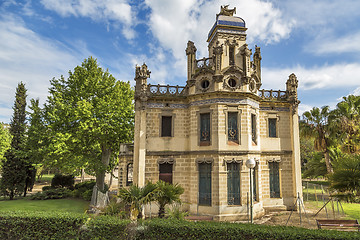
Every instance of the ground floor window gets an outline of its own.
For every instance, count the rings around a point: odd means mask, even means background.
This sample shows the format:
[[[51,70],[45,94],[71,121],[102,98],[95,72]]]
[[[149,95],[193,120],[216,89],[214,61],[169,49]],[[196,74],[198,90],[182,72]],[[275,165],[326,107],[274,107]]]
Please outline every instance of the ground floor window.
[[[279,163],[277,162],[269,162],[269,170],[270,192],[270,197],[273,198],[280,198],[280,190],[279,171]]]
[[[238,163],[227,163],[227,180],[228,200],[228,205],[240,205],[240,164]]]
[[[127,169],[126,182],[126,186],[128,186],[132,185],[133,181],[133,163],[129,163],[128,165],[127,163]]]
[[[254,172],[252,172],[252,176],[253,180],[252,178],[253,192],[253,201],[258,201],[257,188],[257,177],[258,171],[256,166],[252,171]]]
[[[159,164],[159,180],[161,180],[165,182],[171,183],[172,185],[172,181],[173,175],[172,177],[173,168],[173,164],[167,163],[162,163],[164,164]]]
[[[198,167],[199,171],[199,205],[206,205],[211,206],[211,197],[212,193],[211,188],[211,164],[205,163],[199,163]]]

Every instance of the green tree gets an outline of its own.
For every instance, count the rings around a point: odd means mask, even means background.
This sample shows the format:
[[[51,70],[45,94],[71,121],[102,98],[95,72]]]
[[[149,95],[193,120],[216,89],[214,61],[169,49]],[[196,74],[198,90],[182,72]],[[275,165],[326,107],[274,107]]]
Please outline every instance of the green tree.
[[[58,167],[66,172],[71,173],[82,168],[88,173],[96,175],[96,186],[100,191],[104,191],[104,183],[105,173],[113,167],[118,160],[118,154],[121,143],[131,142],[133,138],[133,121],[134,116],[133,101],[133,91],[129,83],[118,81],[108,72],[99,67],[96,59],[90,57],[85,59],[81,66],[77,66],[73,72],[69,71],[69,76],[66,80],[62,75],[60,79],[52,79],[49,91],[50,95],[45,106],[45,121],[48,128],[47,135],[50,136],[48,146],[48,162],[51,158],[51,164]]]
[[[2,176],[0,184],[1,192],[4,194],[9,196],[12,201],[15,195],[23,193],[26,189],[26,185],[25,184],[27,172],[26,165],[26,156],[24,150],[26,142],[26,137],[25,133],[26,129],[26,89],[24,84],[20,82],[17,87],[16,91],[15,100],[13,108],[13,115],[10,123],[10,127],[9,131],[12,136],[10,147],[5,154],[5,159],[3,163],[2,170]]]
[[[338,103],[336,108],[333,112],[333,117],[332,119],[338,131],[338,135],[342,140],[342,150],[348,153],[355,153],[359,151],[360,137],[360,96],[348,95],[350,96],[344,97],[342,101]]]
[[[9,149],[11,142],[11,136],[8,129],[6,128],[5,124],[1,123],[0,124],[0,168],[1,170],[2,162],[5,160],[4,157],[5,152]]]
[[[331,183],[331,188],[339,191],[344,193],[348,192],[360,196],[360,155],[347,154],[349,155],[343,155],[341,160],[336,162],[335,167],[334,173],[330,175],[329,179]]]
[[[132,185],[128,188],[120,188],[119,191],[118,195],[122,201],[126,204],[130,205],[130,209],[132,218],[135,219],[141,219],[142,217],[142,212],[143,206],[149,203],[154,200],[154,198],[157,193],[157,185],[150,182],[147,182],[145,186],[143,187],[139,187],[136,185]]]
[[[304,112],[303,119],[300,124],[300,132],[301,136],[306,138],[310,138],[314,140],[314,146],[315,150],[323,152],[326,165],[327,172],[332,174],[333,170],[329,153],[329,148],[333,143],[333,131],[329,123],[328,119],[330,112],[328,106],[325,106],[320,109],[316,107],[309,111]]]
[[[165,206],[169,204],[171,204],[175,202],[179,203],[181,202],[180,195],[183,194],[184,190],[180,185],[176,184],[171,184],[161,180],[156,183],[157,189],[156,193],[155,198],[159,206],[159,210],[158,217],[163,218],[165,214]]]

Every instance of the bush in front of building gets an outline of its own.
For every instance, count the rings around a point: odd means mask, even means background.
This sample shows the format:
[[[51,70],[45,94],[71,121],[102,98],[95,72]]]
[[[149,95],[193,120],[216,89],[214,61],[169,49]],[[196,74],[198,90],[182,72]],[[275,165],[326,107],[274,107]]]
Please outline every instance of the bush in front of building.
[[[74,185],[75,181],[75,179],[73,175],[69,175],[55,174],[51,182],[51,187],[56,188],[67,188],[72,189]]]
[[[263,240],[267,239],[276,240],[291,240],[295,239],[300,240],[308,240],[312,239],[323,240],[349,240],[360,239],[360,236],[358,232],[343,232],[327,230],[315,230],[296,227],[275,226],[271,226],[252,224],[246,224],[223,222],[204,222],[206,221],[193,222],[169,219],[152,219],[154,220],[144,222],[146,229],[139,237],[139,239],[215,239],[219,240],[242,239],[253,240],[251,239]]]

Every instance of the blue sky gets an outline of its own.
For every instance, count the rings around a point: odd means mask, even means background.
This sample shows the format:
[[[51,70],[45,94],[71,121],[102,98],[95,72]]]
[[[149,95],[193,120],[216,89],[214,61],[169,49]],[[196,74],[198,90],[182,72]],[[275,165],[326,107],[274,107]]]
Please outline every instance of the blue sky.
[[[186,85],[186,63],[185,48],[188,40],[194,41],[197,48],[197,59],[208,55],[206,37],[214,22],[221,5],[227,4],[238,9],[236,15],[242,17],[246,22],[248,43],[250,48],[254,48],[255,44],[261,47],[262,55],[262,89],[285,89],[285,83],[289,75],[293,72],[297,75],[299,82],[300,113],[316,106],[329,105],[333,108],[342,97],[351,94],[360,95],[360,1],[356,0],[269,0],[265,1],[257,0],[143,0],[136,1],[115,0],[1,0],[0,8],[0,122],[10,122],[17,82],[24,81],[28,90],[28,98],[39,98],[43,104],[46,100],[50,79],[65,76],[85,59],[90,56],[97,58],[101,66],[108,69],[118,80],[129,81],[134,84],[134,65],[146,62],[152,73],[149,82],[155,84]]]

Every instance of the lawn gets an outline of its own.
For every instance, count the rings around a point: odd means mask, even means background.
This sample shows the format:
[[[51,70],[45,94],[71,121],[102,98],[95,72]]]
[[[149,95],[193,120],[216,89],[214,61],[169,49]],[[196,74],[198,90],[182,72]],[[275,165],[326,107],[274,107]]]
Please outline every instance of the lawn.
[[[79,199],[62,199],[40,200],[34,200],[22,199],[20,200],[6,200],[0,201],[0,211],[13,211],[17,210],[26,211],[47,211],[54,212],[52,211],[62,212],[83,213],[87,210],[89,206],[89,202]]]
[[[341,204],[345,213],[348,217],[352,219],[356,219],[360,220],[360,204],[358,203],[349,203],[341,202]],[[306,201],[309,203],[314,207],[319,210],[324,204],[324,202],[322,201],[317,201],[319,202],[313,201]],[[333,218],[333,212],[331,204],[331,202],[326,205],[330,217]],[[338,208],[336,202],[334,202],[334,208],[336,216],[337,218],[338,216]],[[326,210],[324,209],[321,211],[323,212]],[[341,213],[341,209],[340,207],[340,211]]]

